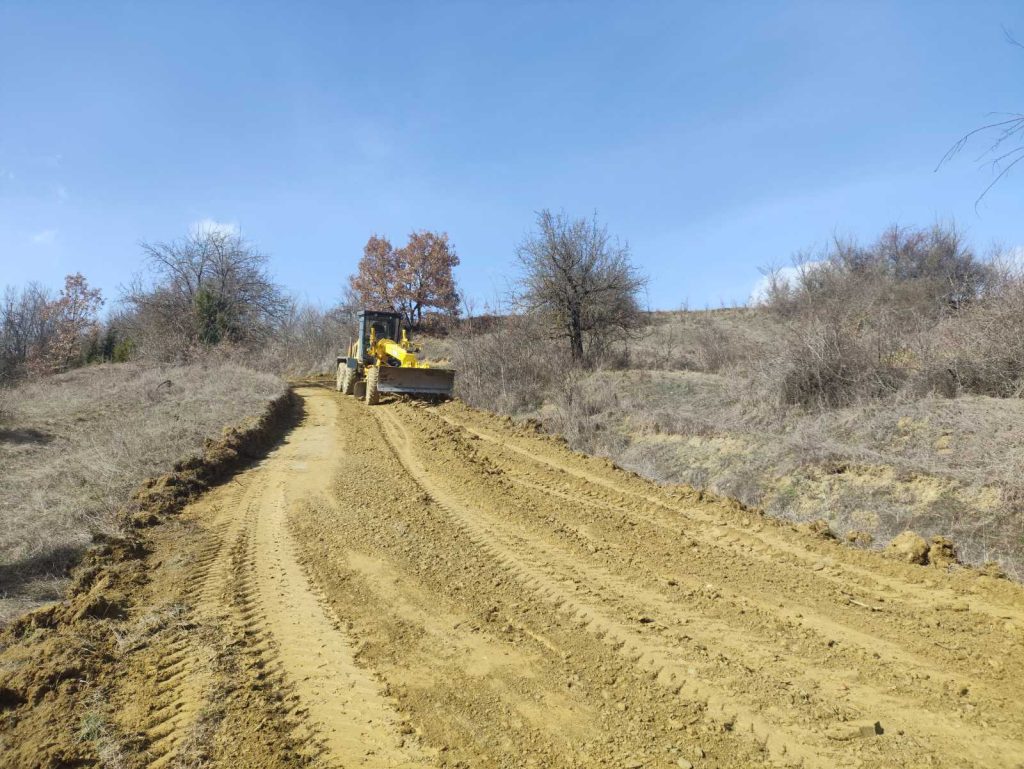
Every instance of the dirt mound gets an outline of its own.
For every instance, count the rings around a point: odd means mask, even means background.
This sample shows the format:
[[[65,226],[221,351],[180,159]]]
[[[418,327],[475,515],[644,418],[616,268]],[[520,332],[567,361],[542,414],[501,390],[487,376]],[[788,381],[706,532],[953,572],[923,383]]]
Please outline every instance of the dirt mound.
[[[929,547],[928,543],[924,538],[912,531],[906,531],[894,538],[886,547],[885,556],[909,563],[921,565],[927,564],[928,560]]]
[[[130,523],[137,527],[151,525],[160,521],[160,516],[177,512],[202,492],[219,482],[246,463],[260,456],[281,432],[282,424],[288,421],[297,403],[294,395],[290,392],[271,403],[266,414],[249,424],[226,428],[220,439],[207,439],[200,454],[178,461],[171,472],[146,481],[134,496],[134,502],[137,509],[130,513]]]
[[[22,630],[0,658],[0,737],[24,765],[96,764],[102,755],[153,766],[265,767],[306,765],[498,767],[955,766],[1013,767],[1024,752],[1024,716],[1016,704],[1024,676],[1024,589],[967,569],[921,569],[920,558],[940,566],[956,555],[951,542],[904,537],[892,560],[837,542],[824,526],[792,526],[686,487],[658,487],[603,460],[573,453],[561,442],[455,403],[432,407],[395,401],[373,408],[323,388],[304,388],[305,418],[273,452],[154,527],[137,530],[143,550],[80,577],[80,618]],[[182,466],[171,481],[152,485],[154,500],[176,500],[196,468]]]
[[[930,565],[940,568],[946,568],[959,564],[955,544],[949,538],[937,535],[929,542],[919,535],[912,531],[906,531],[894,538],[885,548],[884,555],[890,558],[918,565]]]
[[[928,557],[929,564],[940,568],[945,568],[959,563],[955,545],[949,538],[937,535],[932,538],[929,548]]]

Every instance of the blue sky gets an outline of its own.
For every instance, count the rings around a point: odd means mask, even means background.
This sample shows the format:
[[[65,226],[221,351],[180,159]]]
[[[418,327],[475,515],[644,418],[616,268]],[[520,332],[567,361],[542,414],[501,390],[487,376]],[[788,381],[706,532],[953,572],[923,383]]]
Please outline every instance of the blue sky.
[[[326,304],[336,300],[369,235],[380,232],[399,242],[414,227],[448,231],[463,259],[458,276],[465,292],[482,304],[501,294],[513,272],[513,249],[542,207],[598,216],[633,248],[634,258],[651,278],[647,302],[656,309],[745,301],[764,266],[825,242],[834,233],[871,238],[892,221],[910,225],[954,219],[982,251],[994,243],[1022,246],[1024,171],[1003,181],[975,210],[975,199],[991,178],[991,170],[975,162],[980,144],[935,173],[935,166],[952,142],[995,112],[1024,111],[1024,51],[1004,42],[1003,26],[1024,39],[1024,2],[599,3],[595,2],[211,3],[166,2],[74,3],[0,2],[0,285],[38,280],[56,286],[66,272],[81,271],[111,298],[141,265],[139,242],[173,239],[204,219],[235,226],[271,256],[276,277],[301,297]]]

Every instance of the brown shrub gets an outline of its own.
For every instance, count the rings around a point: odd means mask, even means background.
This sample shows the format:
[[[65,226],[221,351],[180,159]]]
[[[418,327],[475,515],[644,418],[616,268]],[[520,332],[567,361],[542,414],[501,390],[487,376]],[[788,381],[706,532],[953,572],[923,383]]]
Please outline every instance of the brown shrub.
[[[1021,397],[1024,392],[1024,279],[1018,274],[1007,274],[984,300],[969,308],[936,331],[940,340],[932,367],[932,376],[948,383],[946,387],[956,393],[967,392],[1002,397]]]
[[[764,348],[752,365],[763,400],[775,407],[793,405],[816,409],[837,408],[901,392],[953,396],[966,392],[1002,396],[1020,396],[1024,377],[1024,294],[1018,272],[978,260],[954,228],[937,226],[927,230],[890,229],[869,248],[839,241],[817,261],[797,260],[795,279],[787,281],[777,272],[770,276],[766,305],[782,322],[778,344]]]
[[[628,444],[628,440],[624,433],[612,428],[621,406],[614,378],[598,376],[577,368],[570,368],[565,371],[552,386],[549,401],[543,413],[543,423],[548,430],[565,437],[569,445],[574,449],[597,455],[613,457],[620,455]]]
[[[567,359],[556,352],[545,336],[543,326],[531,316],[513,315],[505,318],[492,329],[477,333],[469,326],[466,335],[453,333],[449,348],[452,366],[456,369],[456,395],[471,405],[501,413],[516,415],[534,411],[542,405],[551,385],[568,364]]]

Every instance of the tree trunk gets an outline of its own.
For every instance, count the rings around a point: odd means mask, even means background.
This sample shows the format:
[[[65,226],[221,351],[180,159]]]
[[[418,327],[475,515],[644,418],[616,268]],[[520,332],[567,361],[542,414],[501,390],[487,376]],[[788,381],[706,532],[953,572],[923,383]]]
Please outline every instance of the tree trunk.
[[[573,306],[570,310],[570,344],[572,360],[577,363],[581,362],[584,354],[583,345],[582,322],[580,308]]]

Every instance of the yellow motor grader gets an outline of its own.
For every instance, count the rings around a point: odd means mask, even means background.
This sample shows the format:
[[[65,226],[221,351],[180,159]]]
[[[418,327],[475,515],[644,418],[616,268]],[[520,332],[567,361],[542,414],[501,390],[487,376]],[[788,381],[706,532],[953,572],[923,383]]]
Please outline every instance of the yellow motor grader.
[[[420,351],[411,344],[400,313],[362,310],[358,314],[358,338],[350,345],[347,355],[337,357],[336,391],[364,399],[368,405],[378,404],[381,393],[396,393],[437,398],[450,398],[453,392],[455,371],[446,369],[432,368],[429,363],[419,361],[415,353]]]

